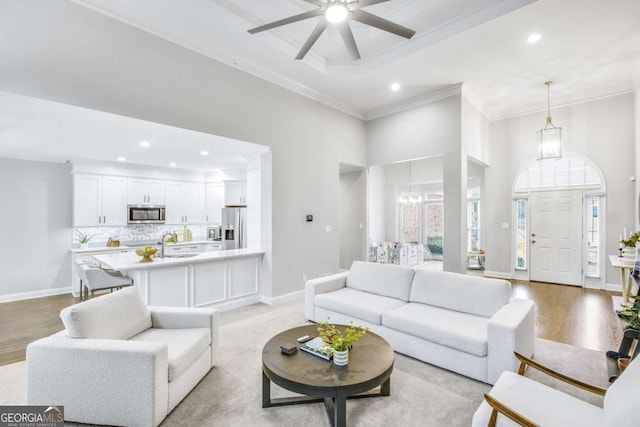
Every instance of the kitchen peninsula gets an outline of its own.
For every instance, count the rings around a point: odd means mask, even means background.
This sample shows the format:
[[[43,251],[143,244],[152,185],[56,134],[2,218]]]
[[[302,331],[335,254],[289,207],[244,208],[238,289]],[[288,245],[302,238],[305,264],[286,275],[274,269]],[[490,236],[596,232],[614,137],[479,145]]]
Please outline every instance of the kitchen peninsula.
[[[141,257],[132,252],[107,253],[93,256],[104,267],[112,269],[132,278],[146,304],[161,306],[193,307],[212,306],[225,310],[254,303],[260,301],[260,266],[264,251],[246,249],[238,249],[182,254],[163,258],[155,257],[152,262],[140,262]]]

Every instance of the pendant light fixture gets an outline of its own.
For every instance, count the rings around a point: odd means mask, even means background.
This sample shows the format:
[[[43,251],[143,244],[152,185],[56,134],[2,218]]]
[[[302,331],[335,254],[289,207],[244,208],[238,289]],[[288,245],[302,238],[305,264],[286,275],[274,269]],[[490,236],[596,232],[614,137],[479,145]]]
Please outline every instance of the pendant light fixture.
[[[547,87],[548,95],[548,109],[545,127],[537,132],[538,146],[538,160],[549,159],[557,159],[562,157],[561,144],[561,140],[562,128],[554,126],[550,113],[550,85],[554,82],[548,81],[544,83]]]
[[[406,194],[401,194],[398,201],[402,204],[417,204],[421,202],[422,198],[419,191],[415,195],[412,191],[412,161],[409,161],[409,191],[408,195]]]

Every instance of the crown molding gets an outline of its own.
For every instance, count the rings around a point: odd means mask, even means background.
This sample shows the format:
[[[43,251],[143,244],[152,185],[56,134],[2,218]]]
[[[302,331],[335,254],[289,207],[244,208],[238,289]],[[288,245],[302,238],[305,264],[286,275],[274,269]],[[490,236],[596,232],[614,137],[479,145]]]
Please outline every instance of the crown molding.
[[[433,92],[408,99],[404,101],[367,112],[365,120],[371,120],[376,119],[403,111],[415,108],[453,96],[461,94],[463,83],[458,83],[446,88]]]
[[[608,94],[593,97],[585,98],[578,100],[559,104],[552,107],[551,106],[551,110],[555,110],[563,108],[595,101],[609,98],[634,93],[634,89],[628,89],[630,90],[625,90]],[[493,117],[488,117],[488,120],[492,122],[507,119],[519,117],[536,113],[545,112],[545,114],[547,110],[547,107],[542,108],[538,108],[524,111],[516,113]]]

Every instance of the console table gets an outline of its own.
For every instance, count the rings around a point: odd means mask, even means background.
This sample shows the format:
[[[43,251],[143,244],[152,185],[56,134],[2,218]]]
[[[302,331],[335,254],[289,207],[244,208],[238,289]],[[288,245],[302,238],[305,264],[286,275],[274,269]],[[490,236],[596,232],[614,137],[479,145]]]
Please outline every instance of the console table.
[[[609,259],[612,266],[620,270],[621,276],[622,298],[613,296],[614,309],[619,312],[621,304],[628,304],[632,292],[633,282],[631,274],[634,264],[634,259],[616,256],[617,255],[609,255]]]

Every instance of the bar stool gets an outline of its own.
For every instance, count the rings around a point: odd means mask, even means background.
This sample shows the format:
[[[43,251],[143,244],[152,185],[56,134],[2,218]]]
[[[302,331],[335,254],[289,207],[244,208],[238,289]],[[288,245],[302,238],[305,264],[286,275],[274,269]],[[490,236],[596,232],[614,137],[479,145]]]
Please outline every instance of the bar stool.
[[[88,292],[91,291],[92,299],[96,291],[108,289],[112,292],[115,289],[120,289],[123,287],[133,285],[133,280],[130,278],[122,276],[119,272],[107,271],[90,264],[77,264],[77,271],[80,278],[81,290],[80,300],[85,302],[88,298]]]

